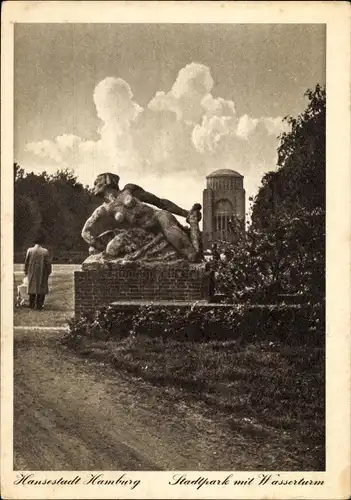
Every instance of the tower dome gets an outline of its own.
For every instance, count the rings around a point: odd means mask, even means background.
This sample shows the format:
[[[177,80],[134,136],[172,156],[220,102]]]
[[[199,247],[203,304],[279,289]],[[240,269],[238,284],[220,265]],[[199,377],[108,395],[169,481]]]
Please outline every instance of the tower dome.
[[[239,173],[233,170],[229,169],[220,169],[211,173],[206,177],[207,181],[207,188],[213,189],[220,190],[218,189],[231,190],[237,188],[243,188],[243,181],[244,177]]]
[[[207,179],[211,178],[224,177],[236,177],[243,178],[243,176],[239,173],[233,170],[229,169],[220,169],[211,173],[206,177]]]

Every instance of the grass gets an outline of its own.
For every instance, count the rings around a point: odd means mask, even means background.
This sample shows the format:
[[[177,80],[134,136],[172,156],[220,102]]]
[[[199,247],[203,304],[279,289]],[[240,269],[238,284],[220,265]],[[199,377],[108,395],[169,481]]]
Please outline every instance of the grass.
[[[127,338],[119,341],[105,341],[85,340],[79,353],[92,358],[108,361],[118,370],[124,371],[157,385],[176,388],[183,398],[202,401],[210,415],[221,413],[225,421],[234,431],[262,441],[269,440],[272,444],[280,442],[288,457],[286,463],[294,462],[299,464],[299,470],[323,470],[325,466],[324,459],[324,348],[299,346],[292,347],[264,342],[239,346],[235,341],[197,343],[177,341],[168,341],[144,336]]]
[[[49,279],[49,288],[50,292],[46,297],[44,309],[40,311],[32,310],[27,307],[14,307],[14,326],[65,326],[67,323],[67,319],[71,318],[74,314],[73,278],[73,273],[62,272],[62,265],[59,274],[55,272]],[[14,295],[16,295],[17,287],[22,281],[24,275],[14,274]]]

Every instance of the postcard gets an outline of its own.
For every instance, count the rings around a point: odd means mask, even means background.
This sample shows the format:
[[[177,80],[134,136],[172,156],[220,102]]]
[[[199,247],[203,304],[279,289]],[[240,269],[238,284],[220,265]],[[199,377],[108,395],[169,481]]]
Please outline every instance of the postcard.
[[[350,10],[347,2],[236,2],[8,1],[3,7],[2,30],[1,311],[2,354],[1,493],[3,499],[200,499],[347,498],[351,495],[350,461]]]

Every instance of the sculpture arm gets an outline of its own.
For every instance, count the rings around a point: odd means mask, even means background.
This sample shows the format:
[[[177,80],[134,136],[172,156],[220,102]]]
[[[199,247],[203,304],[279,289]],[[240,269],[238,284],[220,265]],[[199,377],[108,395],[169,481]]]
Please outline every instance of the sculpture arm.
[[[176,215],[186,218],[189,212],[181,208],[172,202],[166,199],[161,199],[153,194],[146,191],[139,186],[132,184],[127,184],[124,189],[130,191],[132,195],[141,201],[155,206],[163,210],[166,210]]]
[[[87,220],[85,223],[81,233],[82,238],[90,245],[93,246],[96,240],[94,236],[93,237],[92,229],[94,228],[95,224],[100,218],[102,216],[106,214],[106,210],[104,206],[99,206]]]

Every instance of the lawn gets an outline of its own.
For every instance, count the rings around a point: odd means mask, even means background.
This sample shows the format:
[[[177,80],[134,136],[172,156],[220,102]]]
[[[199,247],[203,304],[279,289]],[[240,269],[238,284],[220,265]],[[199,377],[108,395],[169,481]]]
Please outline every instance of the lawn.
[[[224,421],[229,424],[233,431],[262,442],[269,442],[274,450],[281,446],[281,470],[324,470],[324,349],[319,347],[289,346],[264,341],[254,344],[238,345],[235,341],[194,343],[138,336],[115,341],[99,341],[87,339],[78,351],[81,355],[108,362],[116,368],[157,385],[172,388],[174,397],[202,401],[209,416],[221,414]],[[272,463],[276,463],[276,458],[272,458]]]
[[[49,288],[50,292],[46,298],[44,309],[40,311],[32,310],[27,307],[14,307],[14,326],[65,326],[67,323],[67,319],[71,318],[74,314],[73,272],[69,266],[66,272],[65,267],[61,266],[57,269],[55,265],[53,275],[49,279]],[[14,294],[16,294],[17,286],[22,282],[23,274],[14,273]]]

